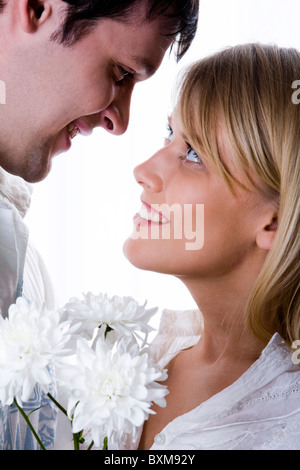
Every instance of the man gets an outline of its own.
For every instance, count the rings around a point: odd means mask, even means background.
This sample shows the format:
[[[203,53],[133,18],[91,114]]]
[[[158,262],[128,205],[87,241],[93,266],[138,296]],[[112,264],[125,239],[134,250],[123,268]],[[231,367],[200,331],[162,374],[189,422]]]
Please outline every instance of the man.
[[[181,58],[188,48],[195,34],[199,0],[113,0],[109,1],[83,0],[0,0],[0,73],[1,89],[0,112],[0,164],[2,168],[0,174],[0,308],[2,315],[6,316],[9,305],[20,295],[36,301],[38,297],[51,301],[51,294],[45,292],[45,277],[41,263],[34,250],[28,243],[28,234],[21,217],[29,203],[30,196],[25,181],[34,182],[42,180],[50,171],[52,157],[69,149],[73,138],[79,133],[88,135],[97,126],[101,126],[109,132],[116,135],[124,133],[128,125],[131,94],[136,83],[150,77],[158,68],[167,49],[177,43],[177,59]],[[31,434],[21,421],[16,409],[0,406],[0,449],[30,449],[37,448]],[[42,406],[41,410],[33,412],[31,417],[47,448],[52,448],[55,436],[55,412],[45,396],[36,388],[30,403],[23,405],[27,413]],[[9,173],[21,178],[11,177]]]
[[[197,0],[186,1],[172,0],[165,2],[155,0],[125,1],[118,0],[109,2],[61,0],[10,0],[5,2],[0,19],[0,35],[1,47],[0,78],[6,85],[6,104],[0,107],[0,163],[7,171],[21,176],[28,181],[40,181],[49,172],[51,157],[71,147],[70,139],[77,131],[87,135],[96,126],[101,126],[113,134],[121,134],[127,129],[131,94],[135,83],[151,76],[158,68],[168,47],[175,41],[176,32],[181,31],[179,54],[183,53],[195,31]]]

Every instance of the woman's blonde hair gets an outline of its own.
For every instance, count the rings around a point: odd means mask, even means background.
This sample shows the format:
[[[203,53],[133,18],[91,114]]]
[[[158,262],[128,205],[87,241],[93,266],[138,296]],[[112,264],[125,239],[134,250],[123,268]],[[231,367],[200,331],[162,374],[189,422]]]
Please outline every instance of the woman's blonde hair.
[[[197,62],[186,71],[179,95],[179,107],[186,137],[193,148],[203,153],[229,186],[233,188],[234,178],[224,163],[218,139],[218,126],[221,122],[232,146],[236,165],[252,182],[251,175],[256,175],[259,181],[259,190],[279,208],[279,224],[274,242],[252,291],[246,310],[249,325],[257,336],[266,342],[277,331],[289,344],[300,337],[299,274],[300,267],[299,254],[300,170],[300,105],[292,98],[296,91],[292,88],[300,78],[300,54],[297,50],[257,44],[248,44],[229,48]]]

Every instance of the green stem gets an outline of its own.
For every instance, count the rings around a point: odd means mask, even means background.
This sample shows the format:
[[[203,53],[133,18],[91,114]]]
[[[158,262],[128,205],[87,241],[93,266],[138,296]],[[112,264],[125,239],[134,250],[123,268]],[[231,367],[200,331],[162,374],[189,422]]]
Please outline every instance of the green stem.
[[[17,408],[23,417],[32,433],[40,446],[42,450],[46,450],[46,449],[39,437],[32,425],[27,415],[24,411],[19,405],[16,400],[15,398],[14,401],[14,402]]]
[[[103,449],[101,450],[108,450],[108,439],[109,438],[105,437],[103,443]]]
[[[78,433],[74,433],[76,434],[73,434],[74,446],[74,450],[80,450],[79,437]]]
[[[66,416],[68,416],[67,411],[66,412],[65,408],[62,407],[50,393],[47,394],[47,395],[54,403]]]
[[[80,440],[82,436],[82,433],[73,433],[74,449],[75,450],[80,450]],[[65,408],[49,393],[48,392],[48,396],[53,402],[57,407],[59,409],[68,417],[68,414]],[[72,425],[72,422],[71,423]]]
[[[87,450],[91,450],[94,444],[94,441],[92,441],[87,449]]]

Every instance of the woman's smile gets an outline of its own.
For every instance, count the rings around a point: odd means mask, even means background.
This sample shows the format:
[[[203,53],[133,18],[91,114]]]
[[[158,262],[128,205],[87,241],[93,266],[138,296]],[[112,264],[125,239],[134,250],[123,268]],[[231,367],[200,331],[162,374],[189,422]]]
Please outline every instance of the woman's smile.
[[[143,201],[141,207],[138,213],[134,217],[134,221],[135,225],[144,225],[149,226],[147,225],[155,224],[160,225],[169,223],[168,218],[159,210],[160,206],[159,204],[150,205]]]

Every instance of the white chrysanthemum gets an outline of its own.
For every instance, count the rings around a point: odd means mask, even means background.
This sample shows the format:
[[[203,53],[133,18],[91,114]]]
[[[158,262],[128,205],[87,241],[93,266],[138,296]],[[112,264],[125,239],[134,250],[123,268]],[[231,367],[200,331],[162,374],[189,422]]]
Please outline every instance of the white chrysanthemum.
[[[137,301],[130,297],[124,297],[114,296],[110,298],[106,295],[101,294],[97,295],[89,293],[83,295],[83,299],[73,298],[67,303],[63,310],[63,318],[70,322],[72,326],[72,330],[78,335],[91,339],[96,328],[105,325],[116,332],[119,337],[123,335],[130,336],[135,334],[139,337],[138,332],[144,333],[146,342],[148,333],[154,329],[148,323],[150,319],[156,312],[157,308],[146,310],[144,305],[139,305]]]
[[[15,397],[20,406],[29,399],[34,387],[38,383],[47,392],[51,379],[49,368],[56,356],[60,355],[69,337],[66,332],[66,326],[60,323],[60,317],[58,313],[53,311],[47,311],[44,307],[40,310],[36,308],[34,304],[27,303],[23,298],[19,298],[9,309],[8,318],[4,319],[0,315],[0,402],[5,405],[10,405]]]
[[[73,415],[73,432],[77,433],[84,429],[90,429],[95,444],[99,447],[103,441],[104,437],[108,437],[109,444],[115,443],[127,434],[135,435],[137,429],[152,412],[150,408],[153,402],[165,407],[165,396],[168,392],[166,387],[156,382],[167,379],[166,371],[156,367],[145,350],[140,351],[138,345],[127,338],[123,338],[112,348],[104,339],[98,338],[94,349],[90,348],[87,342],[83,340],[78,340],[77,355],[77,363],[66,371],[65,379],[69,385],[71,394],[68,409],[69,416]]]

